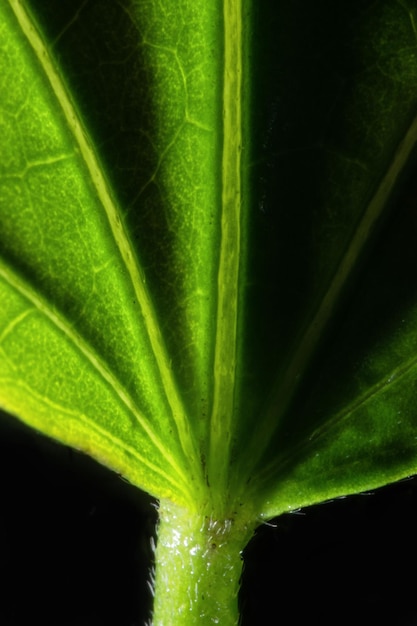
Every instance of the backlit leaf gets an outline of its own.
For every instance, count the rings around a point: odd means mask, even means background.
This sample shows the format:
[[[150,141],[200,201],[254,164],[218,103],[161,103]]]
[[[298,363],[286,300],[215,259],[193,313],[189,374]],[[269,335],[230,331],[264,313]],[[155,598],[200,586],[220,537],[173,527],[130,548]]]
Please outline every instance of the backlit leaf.
[[[10,0],[0,5],[0,291],[0,398],[3,407],[46,434],[84,450],[153,495],[190,508],[211,506],[220,517],[244,502],[248,517],[272,515],[337,496],[385,484],[416,471],[415,351],[414,196],[398,191],[412,169],[417,129],[417,6],[414,1],[282,3],[275,7],[236,0],[189,2],[47,2]]]

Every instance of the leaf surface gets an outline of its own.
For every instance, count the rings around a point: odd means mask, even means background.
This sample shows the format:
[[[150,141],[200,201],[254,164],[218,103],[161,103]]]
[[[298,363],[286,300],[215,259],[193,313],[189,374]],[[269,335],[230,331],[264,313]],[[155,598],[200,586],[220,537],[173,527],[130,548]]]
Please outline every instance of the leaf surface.
[[[3,156],[4,172],[2,180],[2,276],[5,303],[2,337],[5,406],[48,433],[94,453],[149,491],[173,494],[173,483],[182,493],[186,492],[185,455],[193,455],[194,444],[157,316],[146,282],[147,278],[137,258],[133,242],[134,234],[128,233],[124,215],[107,180],[98,156],[84,128],[81,116],[35,26],[30,14],[20,3],[11,3],[12,12],[4,6],[4,76],[12,82],[18,77],[18,87],[12,90],[10,84],[3,86],[12,101],[3,103],[7,149],[13,148],[13,155]],[[192,302],[187,311],[189,318],[201,307],[208,275],[201,272],[199,290],[189,281],[189,294],[178,298],[178,309],[186,296]],[[196,377],[200,376],[200,356],[193,348],[192,336],[190,347],[183,347],[196,362]],[[207,319],[196,325],[188,318],[188,328],[204,334]],[[198,262],[197,258],[185,265],[193,273]],[[169,141],[162,151],[169,151],[173,130],[168,128]],[[196,134],[205,137],[211,133],[198,127]],[[198,195],[198,181],[190,191],[191,196]],[[184,255],[191,253],[187,240]],[[148,186],[152,185],[153,173],[149,174]],[[153,167],[163,169],[158,162]]]
[[[388,2],[331,6],[325,2],[318,4],[328,19],[320,22],[314,12],[293,10],[291,16],[297,29],[299,47],[289,63],[293,71],[301,61],[315,83],[315,98],[310,106],[303,101],[305,120],[312,125],[311,137],[306,143],[306,125],[292,132],[292,149],[277,155],[277,161],[291,160],[292,185],[301,173],[309,183],[299,191],[281,179],[287,206],[308,218],[303,272],[308,271],[307,288],[292,311],[293,317],[305,315],[288,356],[269,401],[265,431],[271,426],[271,440],[260,471],[262,485],[269,484],[270,493],[265,508],[266,515],[379,486],[415,472],[415,444],[416,416],[413,391],[415,347],[415,277],[411,252],[415,230],[413,223],[416,122],[416,3]],[[298,93],[289,85],[287,100],[293,105]],[[295,277],[287,293],[293,295],[298,286]],[[255,483],[257,490],[264,495],[264,488]],[[310,207],[302,209],[302,202],[310,202]]]
[[[413,247],[412,193],[398,191],[412,167],[417,128],[416,2],[326,2],[250,6],[249,2],[86,2],[9,2],[0,7],[1,75],[0,222],[1,355],[0,394],[2,406],[39,430],[90,453],[151,494],[191,507],[210,500],[221,513],[242,501],[265,516],[380,485],[415,472],[415,286]]]

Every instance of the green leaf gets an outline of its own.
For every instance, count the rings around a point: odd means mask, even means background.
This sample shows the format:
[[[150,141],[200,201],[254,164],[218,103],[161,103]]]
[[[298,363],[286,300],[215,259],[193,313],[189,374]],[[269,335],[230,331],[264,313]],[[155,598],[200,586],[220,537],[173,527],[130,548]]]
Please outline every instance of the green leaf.
[[[1,76],[0,219],[1,358],[0,395],[2,407],[45,433],[91,454],[149,493],[189,509],[213,510],[222,519],[244,502],[245,516],[251,520],[387,483],[417,471],[414,407],[416,307],[413,285],[398,254],[404,234],[388,221],[397,189],[411,166],[417,131],[416,2],[341,3],[320,2],[251,7],[250,2],[105,2],[49,3],[9,1],[0,5]],[[405,209],[401,224],[413,244],[412,219]],[[276,79],[263,70],[272,61],[279,70]]]
[[[2,299],[6,304],[2,312],[2,384],[5,407],[45,432],[92,453],[150,491],[183,494],[187,492],[181,444],[191,446],[184,414],[141,268],[135,261],[135,253],[118,208],[96,154],[82,125],[80,117],[28,13],[17,3],[11,3],[15,15],[4,5],[2,24],[4,35],[2,76],[17,85],[3,84],[3,121],[6,150],[14,154],[4,153],[1,191],[2,205]],[[180,432],[175,438],[168,435],[175,430]]]
[[[416,472],[416,412],[414,408],[415,352],[415,277],[411,252],[415,235],[411,208],[416,201],[411,186],[415,170],[417,49],[415,22],[417,3],[387,2],[375,6],[343,3],[332,9],[327,2],[319,3],[328,20],[322,22],[313,9],[294,9],[290,16],[298,33],[295,45],[297,52],[287,65],[293,73],[301,61],[314,86],[315,99],[310,107],[303,99],[304,132],[295,129],[290,140],[293,154],[284,153],[278,160],[291,159],[288,183],[294,185],[299,174],[306,183],[300,193],[284,187],[285,211],[297,211],[308,220],[304,269],[308,268],[305,301],[291,311],[294,318],[300,310],[301,323],[283,369],[277,378],[269,406],[271,443],[259,465],[260,484],[255,479],[254,488],[263,496],[269,490],[263,510],[267,516],[293,508],[377,487]],[[292,87],[290,75],[285,89],[290,106],[296,107],[299,85]],[[289,53],[283,43],[276,46],[284,55]],[[255,451],[263,434],[252,443]],[[313,129],[306,140],[306,124]],[[295,234],[289,245],[298,241]]]

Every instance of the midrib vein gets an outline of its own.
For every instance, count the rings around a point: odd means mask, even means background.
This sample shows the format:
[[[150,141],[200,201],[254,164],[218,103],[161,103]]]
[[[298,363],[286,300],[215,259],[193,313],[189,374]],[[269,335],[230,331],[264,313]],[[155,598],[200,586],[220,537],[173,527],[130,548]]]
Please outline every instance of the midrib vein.
[[[241,175],[242,115],[241,111],[242,67],[242,15],[241,0],[224,0],[224,21],[223,112],[223,145],[222,152],[221,237],[217,289],[217,309],[214,366],[214,387],[212,411],[210,425],[210,441],[208,471],[208,478],[218,494],[224,494],[227,487],[228,471],[231,448],[235,382],[238,290],[240,247]]]
[[[121,383],[107,367],[100,357],[92,348],[74,329],[62,315],[35,291],[19,276],[8,267],[0,264],[0,276],[3,280],[52,323],[53,327],[62,333],[76,350],[89,362],[104,383],[108,385],[119,400],[137,422],[155,447],[167,461],[183,484],[187,486],[188,480],[180,466],[170,452],[169,448],[162,443],[151,428],[149,421],[139,410],[136,404]],[[108,437],[114,438],[109,432]]]
[[[389,166],[369,202],[318,308],[301,338],[289,364],[282,380],[276,381],[275,390],[269,399],[268,406],[263,418],[262,422],[256,430],[248,456],[255,461],[259,460],[269,443],[280,417],[285,413],[314,354],[331,318],[334,314],[342,292],[358,261],[373,231],[385,208],[400,175],[408,161],[411,153],[417,142],[417,115],[412,121],[397,149]]]
[[[160,375],[164,390],[186,459],[197,459],[198,455],[181,398],[169,364],[170,360],[161,334],[153,305],[148,292],[129,238],[121,219],[108,184],[102,172],[101,165],[90,140],[79,118],[79,114],[73,103],[49,53],[29,14],[19,0],[9,0],[10,5],[24,34],[27,38],[45,73],[67,121],[69,127],[78,146],[84,162],[105,212],[115,241],[130,278],[142,315],[143,320]]]

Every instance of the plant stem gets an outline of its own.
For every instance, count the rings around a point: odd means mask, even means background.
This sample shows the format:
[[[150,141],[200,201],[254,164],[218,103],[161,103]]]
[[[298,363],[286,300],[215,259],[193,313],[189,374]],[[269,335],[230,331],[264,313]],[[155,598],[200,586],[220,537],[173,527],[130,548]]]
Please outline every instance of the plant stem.
[[[235,513],[228,519],[217,520],[213,515],[182,509],[165,500],[160,505],[160,516],[156,554],[156,571],[154,617],[153,626],[183,626],[220,624],[224,626],[237,626],[239,618],[237,598],[242,567],[241,552],[250,538],[256,524],[241,520]]]

